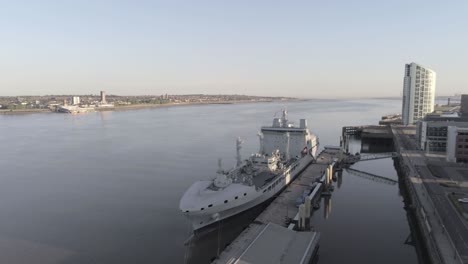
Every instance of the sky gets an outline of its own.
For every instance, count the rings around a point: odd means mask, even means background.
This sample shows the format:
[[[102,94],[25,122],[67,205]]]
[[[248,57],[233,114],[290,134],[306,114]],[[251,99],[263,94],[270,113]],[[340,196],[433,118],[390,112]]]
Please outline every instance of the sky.
[[[288,1],[222,0],[160,1],[78,0],[43,1],[0,0],[0,96],[63,94],[98,94],[100,90],[106,90],[108,94],[129,95],[191,94],[241,94],[267,96],[287,96],[305,98],[326,98],[402,96],[404,63],[416,62],[437,72],[436,95],[452,95],[456,93],[468,93],[467,63],[468,57],[468,1],[399,1]]]

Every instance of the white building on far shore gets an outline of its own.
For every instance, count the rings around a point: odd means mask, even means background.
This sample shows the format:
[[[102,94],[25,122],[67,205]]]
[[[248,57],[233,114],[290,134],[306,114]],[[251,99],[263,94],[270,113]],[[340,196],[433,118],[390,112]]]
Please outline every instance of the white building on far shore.
[[[74,105],[79,105],[80,103],[80,97],[78,96],[73,96],[71,99],[71,104]]]

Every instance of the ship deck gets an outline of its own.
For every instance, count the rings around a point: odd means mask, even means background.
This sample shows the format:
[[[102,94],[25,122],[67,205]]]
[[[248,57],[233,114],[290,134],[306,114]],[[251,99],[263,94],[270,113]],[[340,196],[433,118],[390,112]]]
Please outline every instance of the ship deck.
[[[253,182],[256,187],[259,188],[263,187],[266,184],[272,180],[277,177],[277,174],[274,174],[268,171],[263,171],[254,177],[253,178]]]

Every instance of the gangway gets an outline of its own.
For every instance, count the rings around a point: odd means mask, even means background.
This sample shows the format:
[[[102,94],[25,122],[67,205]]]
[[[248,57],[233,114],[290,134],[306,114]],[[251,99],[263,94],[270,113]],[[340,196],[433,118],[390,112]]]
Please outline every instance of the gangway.
[[[347,168],[346,171],[354,175],[374,181],[383,183],[391,185],[394,185],[398,183],[398,181],[396,180],[374,174],[359,170],[351,168]]]
[[[390,158],[394,158],[398,156],[398,153],[394,152],[387,152],[385,153],[375,153],[369,154],[371,153],[365,154],[360,153],[360,159],[357,161],[364,161],[381,159]]]

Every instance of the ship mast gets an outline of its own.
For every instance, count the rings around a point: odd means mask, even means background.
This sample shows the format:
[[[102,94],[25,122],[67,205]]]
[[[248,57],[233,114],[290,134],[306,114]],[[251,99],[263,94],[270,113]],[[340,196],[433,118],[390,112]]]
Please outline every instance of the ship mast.
[[[224,170],[223,172],[222,165],[222,160],[220,157],[218,160],[218,168],[217,173],[222,174],[223,174]]]
[[[288,122],[287,117],[287,113],[286,109],[283,109],[282,112],[282,121],[281,119],[283,127],[287,127],[288,125],[287,120]]]
[[[259,138],[260,144],[259,153],[262,154],[264,153],[264,139],[263,141],[264,137],[263,134],[260,132],[258,132],[257,135]]]
[[[286,140],[286,144],[285,153],[286,161],[289,161],[290,159],[290,134],[288,131],[285,135]]]
[[[236,149],[237,153],[236,155],[237,163],[237,167],[241,167],[240,166],[242,162],[241,161],[240,149],[241,151],[243,141],[242,141],[240,137],[238,137],[236,141]]]

